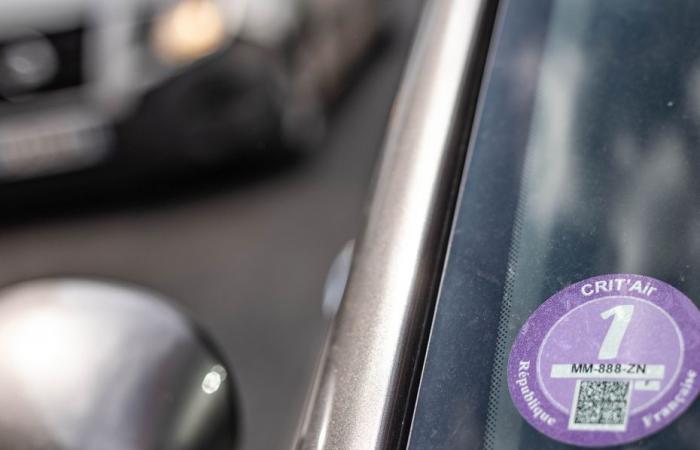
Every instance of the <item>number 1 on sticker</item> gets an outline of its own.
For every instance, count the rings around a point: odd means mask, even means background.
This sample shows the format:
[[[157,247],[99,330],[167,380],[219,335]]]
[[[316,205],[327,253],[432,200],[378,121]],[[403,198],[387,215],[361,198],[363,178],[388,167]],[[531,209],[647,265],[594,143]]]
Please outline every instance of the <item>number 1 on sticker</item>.
[[[613,317],[611,324],[601,346],[598,356],[599,359],[604,360],[613,359],[617,357],[621,343],[631,320],[634,309],[634,305],[618,305],[601,313],[601,318],[606,319]]]

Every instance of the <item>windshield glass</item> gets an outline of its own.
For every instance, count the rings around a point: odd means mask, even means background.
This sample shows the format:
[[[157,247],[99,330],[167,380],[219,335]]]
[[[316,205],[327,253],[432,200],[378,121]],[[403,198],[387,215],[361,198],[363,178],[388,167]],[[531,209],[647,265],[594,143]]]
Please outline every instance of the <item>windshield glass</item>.
[[[522,326],[548,298],[585,279],[608,274],[634,274],[672,288],[696,303],[700,300],[700,186],[698,179],[700,134],[700,38],[700,3],[687,0],[669,3],[650,0],[531,0],[502,2],[485,77],[444,274],[437,305],[408,448],[474,448],[476,443],[490,449],[557,449],[569,446],[539,431],[524,420],[509,394],[508,359]],[[650,434],[631,439],[635,449],[697,448],[700,403],[695,402],[683,413]],[[652,384],[630,384],[632,408],[642,389],[661,389]],[[618,430],[598,428],[594,431],[605,438],[633,425],[620,422]],[[685,352],[693,343],[685,336]]]

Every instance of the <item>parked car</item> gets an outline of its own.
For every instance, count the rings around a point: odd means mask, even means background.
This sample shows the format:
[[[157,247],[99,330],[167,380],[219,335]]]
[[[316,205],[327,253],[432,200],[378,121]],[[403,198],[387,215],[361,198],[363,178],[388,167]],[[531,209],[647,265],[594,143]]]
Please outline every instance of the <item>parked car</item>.
[[[322,133],[325,109],[332,103],[360,58],[366,53],[382,26],[381,6],[373,1],[350,2],[333,0],[126,0],[117,2],[94,0],[7,0],[0,5],[0,183],[17,182],[60,175],[99,171],[144,172],[184,169],[234,160],[258,160],[308,150]]]

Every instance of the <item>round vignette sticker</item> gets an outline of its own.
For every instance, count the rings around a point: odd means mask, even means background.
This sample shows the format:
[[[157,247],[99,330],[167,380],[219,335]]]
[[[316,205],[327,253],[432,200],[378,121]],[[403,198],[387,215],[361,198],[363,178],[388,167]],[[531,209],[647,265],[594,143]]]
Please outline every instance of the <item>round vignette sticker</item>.
[[[632,442],[656,432],[680,416],[694,402],[700,387],[700,311],[684,294],[666,283],[649,277],[629,274],[614,274],[593,277],[567,287],[546,300],[528,319],[517,334],[508,362],[508,384],[511,397],[520,414],[535,428],[549,437],[570,444],[593,447],[611,446]]]

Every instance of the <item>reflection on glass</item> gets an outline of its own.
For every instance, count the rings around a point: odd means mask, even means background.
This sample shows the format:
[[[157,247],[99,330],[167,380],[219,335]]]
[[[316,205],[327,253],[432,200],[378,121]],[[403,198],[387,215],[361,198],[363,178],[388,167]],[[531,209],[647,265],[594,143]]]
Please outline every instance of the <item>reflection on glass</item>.
[[[697,27],[689,25],[685,18],[700,15],[700,7],[684,0],[669,8],[650,1],[552,1],[547,38],[544,46],[524,163],[520,195],[508,269],[508,283],[499,333],[499,359],[495,366],[500,368],[523,321],[547,298],[562,287],[592,275],[611,273],[639,273],[668,281],[689,293],[698,291],[698,280],[687,280],[700,236],[696,200],[699,187],[692,175],[696,160],[698,136],[694,101],[698,95],[697,70],[700,54],[678,37],[679,29],[697,37]],[[494,372],[489,418],[486,447],[500,450],[536,447],[560,448],[557,444],[530,429],[513,408],[502,370]],[[666,437],[678,445],[687,442],[670,433]],[[655,448],[660,442],[643,447]]]
[[[506,363],[516,334],[534,310],[551,295],[576,282],[601,274],[633,273],[649,276],[674,286],[697,303],[700,299],[700,162],[700,37],[700,1],[661,2],[653,0],[510,0],[499,3],[499,15],[469,152],[467,168],[425,361],[409,448],[473,448],[481,443],[488,449],[503,450],[571,448],[532,429],[514,408],[506,383]],[[697,400],[674,424],[631,446],[637,450],[696,448],[700,438],[700,404]]]

